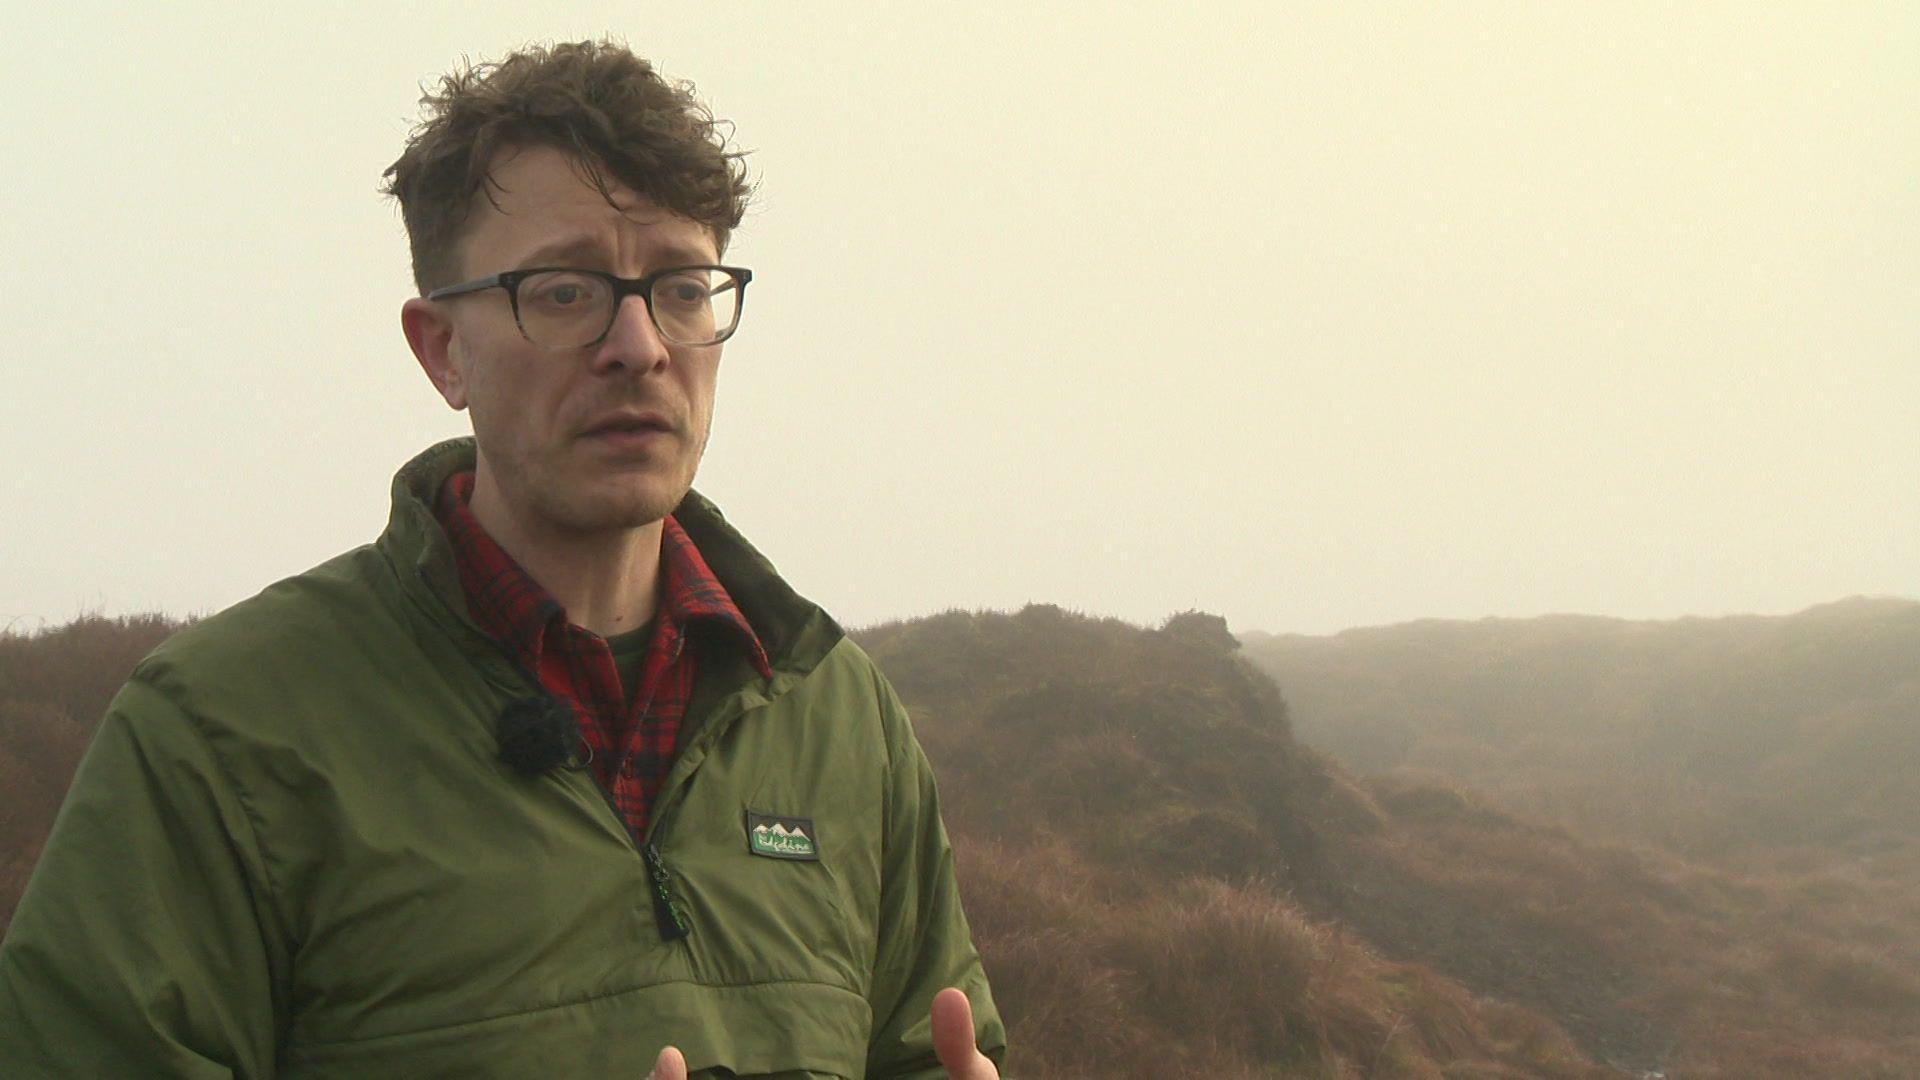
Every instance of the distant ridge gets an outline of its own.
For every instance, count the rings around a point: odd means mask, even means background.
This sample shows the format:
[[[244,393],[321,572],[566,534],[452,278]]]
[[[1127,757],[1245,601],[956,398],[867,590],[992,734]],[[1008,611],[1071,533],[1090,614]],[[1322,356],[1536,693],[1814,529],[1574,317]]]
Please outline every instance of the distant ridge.
[[[1366,772],[1419,769],[1486,792],[1518,810],[1590,832],[1636,842],[1662,843],[1690,856],[1774,850],[1789,842],[1864,853],[1883,851],[1892,837],[1920,835],[1920,660],[1920,601],[1858,595],[1786,615],[1634,621],[1578,616],[1408,623],[1317,637],[1290,635],[1246,639],[1246,654],[1287,688],[1301,738]]]
[[[1730,613],[1711,615],[1692,614],[1659,618],[1640,618],[1572,612],[1552,612],[1529,616],[1425,617],[1390,623],[1371,624],[1320,634],[1252,629],[1237,632],[1235,636],[1245,645],[1256,646],[1275,640],[1322,640],[1349,635],[1365,635],[1410,627],[1483,626],[1490,624],[1640,625],[1698,624],[1703,622],[1870,617],[1876,615],[1894,617],[1920,609],[1920,600],[1895,596],[1857,594],[1832,601],[1822,602],[1787,614]]]

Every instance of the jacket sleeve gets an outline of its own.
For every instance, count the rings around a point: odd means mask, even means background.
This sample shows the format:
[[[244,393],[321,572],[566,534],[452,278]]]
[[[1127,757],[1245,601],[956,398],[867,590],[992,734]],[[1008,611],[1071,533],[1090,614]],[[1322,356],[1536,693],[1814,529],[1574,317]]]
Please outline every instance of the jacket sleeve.
[[[889,684],[876,674],[891,766],[885,825],[878,947],[870,1000],[875,1019],[866,1072],[874,1080],[946,1080],[933,1050],[930,1017],[932,999],[943,987],[960,987],[972,1002],[978,1048],[998,1065],[1005,1065],[1006,1035],[961,906],[950,843],[940,817],[933,771],[909,724],[906,710]]]
[[[272,1077],[279,1021],[285,1010],[286,953],[262,927],[267,914],[265,866],[242,802],[195,722],[137,674],[116,697],[85,756],[0,949],[0,1060],[8,1077],[161,1076],[191,1078]]]

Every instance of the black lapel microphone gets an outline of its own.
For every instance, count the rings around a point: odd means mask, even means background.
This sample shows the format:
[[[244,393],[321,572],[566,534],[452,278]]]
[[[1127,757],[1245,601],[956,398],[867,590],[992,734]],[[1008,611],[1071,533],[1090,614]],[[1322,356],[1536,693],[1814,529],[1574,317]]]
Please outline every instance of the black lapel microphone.
[[[500,760],[522,775],[531,778],[559,766],[578,770],[592,761],[593,753],[581,734],[578,721],[571,706],[555,697],[543,695],[519,699],[509,704],[496,721],[496,731]]]

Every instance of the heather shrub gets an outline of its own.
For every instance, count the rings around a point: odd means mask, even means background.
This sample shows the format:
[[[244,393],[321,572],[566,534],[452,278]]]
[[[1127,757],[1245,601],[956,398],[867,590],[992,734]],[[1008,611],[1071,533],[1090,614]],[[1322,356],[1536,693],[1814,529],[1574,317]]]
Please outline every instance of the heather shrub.
[[[1142,1010],[1168,1030],[1199,1033],[1255,1060],[1282,1061],[1298,1058],[1312,1038],[1305,995],[1321,956],[1322,934],[1297,909],[1253,886],[1237,887],[1218,880],[1195,879],[1144,904],[1113,944],[1116,954],[1142,977]]]

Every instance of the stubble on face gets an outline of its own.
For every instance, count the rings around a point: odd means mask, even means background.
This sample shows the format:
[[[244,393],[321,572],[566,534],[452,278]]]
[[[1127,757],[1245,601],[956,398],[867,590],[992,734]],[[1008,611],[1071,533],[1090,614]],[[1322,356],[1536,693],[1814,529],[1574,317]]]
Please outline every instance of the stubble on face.
[[[709,439],[719,346],[702,349],[671,348],[659,371],[622,327],[603,346],[580,350],[547,350],[523,340],[506,304],[499,302],[490,314],[469,311],[468,335],[458,344],[480,459],[480,485],[496,487],[502,504],[526,531],[577,537],[645,527],[671,514],[690,488]],[[481,200],[474,211],[482,217],[469,250],[468,269],[476,275],[510,268],[554,237],[585,236],[603,244],[603,258],[585,265],[633,276],[653,267],[647,245],[671,241],[679,250],[706,245],[691,261],[716,262],[709,233],[616,186],[622,209],[609,205],[565,154],[536,147],[503,159],[496,167],[499,208]],[[673,427],[643,453],[617,454],[581,436],[588,424],[619,410],[661,412]]]
[[[690,490],[710,433],[710,417],[679,417],[672,442],[670,463],[648,458],[645,470],[607,466],[597,473],[586,459],[593,452],[571,440],[557,444],[533,445],[509,436],[489,437],[487,422],[477,410],[473,418],[481,463],[517,517],[555,533],[581,536],[646,527],[670,515]],[[658,408],[656,399],[614,397],[593,411],[594,416],[623,406]]]

